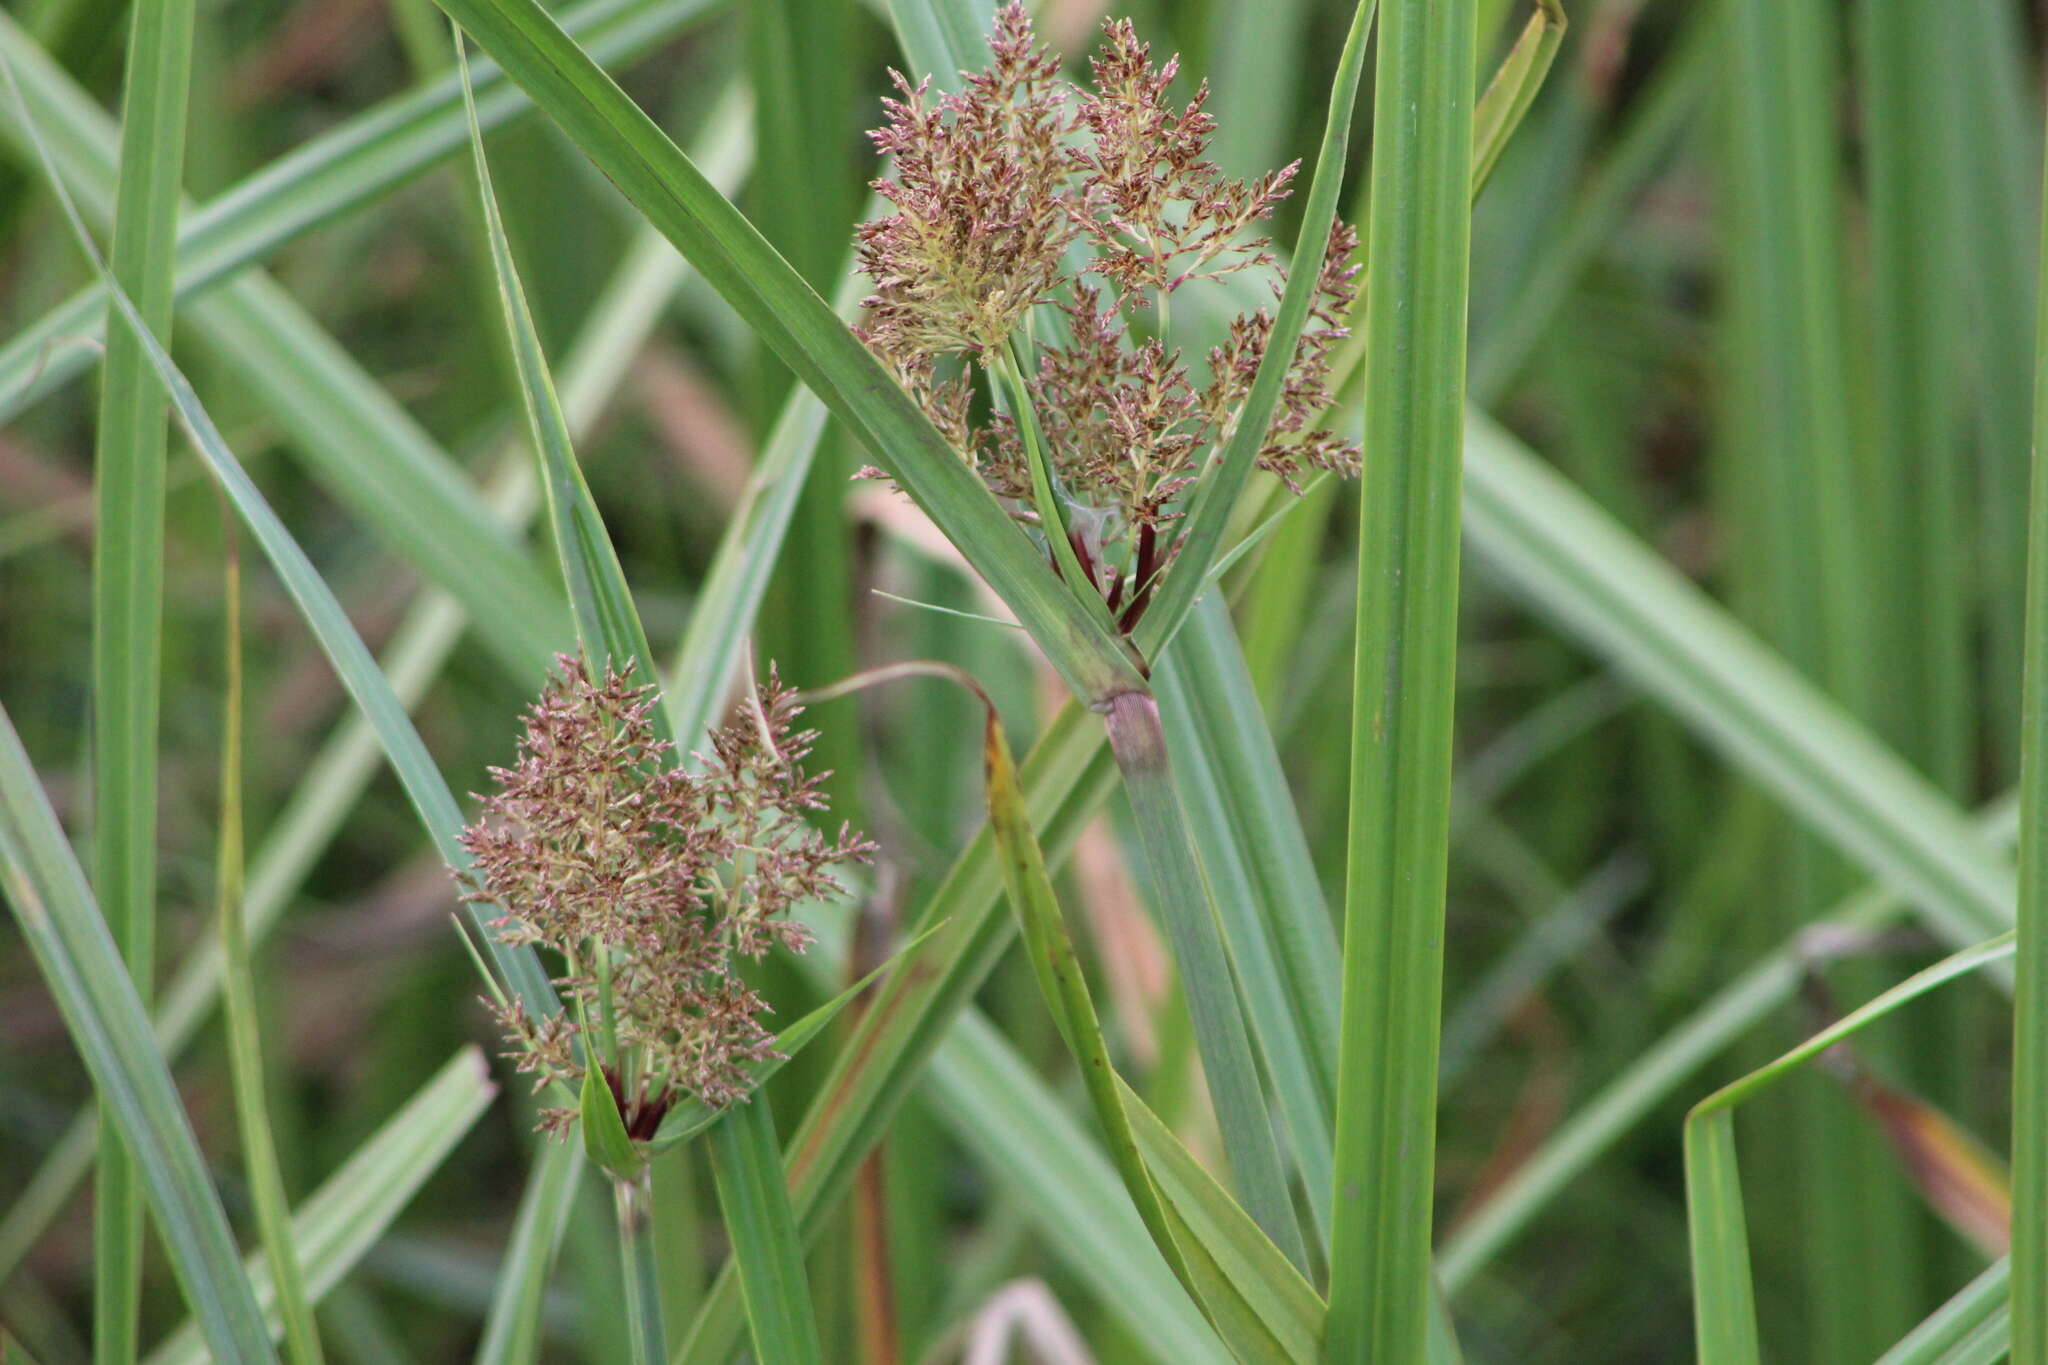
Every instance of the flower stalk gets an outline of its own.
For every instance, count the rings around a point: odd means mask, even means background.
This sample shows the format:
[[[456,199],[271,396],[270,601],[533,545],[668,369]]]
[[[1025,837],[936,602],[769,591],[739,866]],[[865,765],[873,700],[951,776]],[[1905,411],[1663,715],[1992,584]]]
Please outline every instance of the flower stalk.
[[[651,1223],[651,1180],[645,1169],[629,1179],[613,1179],[614,1204],[621,1255],[622,1280],[627,1313],[627,1330],[634,1365],[667,1365],[667,1347]]]
[[[1246,1212],[1297,1268],[1307,1268],[1307,1251],[1289,1192],[1218,912],[1173,782],[1165,738],[1156,702],[1145,694],[1127,694],[1113,701],[1106,723],[1110,744],[1123,777],[1146,857],[1161,886],[1165,924],[1179,969],[1228,1163]]]

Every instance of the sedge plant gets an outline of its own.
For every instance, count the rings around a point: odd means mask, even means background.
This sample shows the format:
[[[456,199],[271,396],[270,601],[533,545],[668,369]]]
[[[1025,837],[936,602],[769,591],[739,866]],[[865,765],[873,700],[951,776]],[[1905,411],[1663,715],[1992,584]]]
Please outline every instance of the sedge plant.
[[[0,885],[22,933],[0,1149],[24,1160],[0,1222],[0,1352],[44,1361],[359,1358],[934,1361],[1078,1337],[1099,1360],[1992,1359],[2030,1359],[2041,1335],[2039,830],[2000,791],[2039,777],[2021,606],[2039,225],[2038,39],[2015,6],[1675,4],[1535,4],[1144,5],[1106,26],[979,1],[445,0],[486,60],[452,70],[424,0],[351,12],[33,0],[2,17],[0,216]],[[807,688],[942,657],[984,679],[1008,730],[891,689],[826,719],[833,804],[876,838],[859,915],[791,903],[754,959],[758,825],[708,734],[755,746],[778,712],[743,681],[754,636]],[[544,708],[611,715],[614,809],[581,806],[590,842],[551,847],[539,788],[464,807],[558,653]],[[414,863],[474,876],[470,933],[555,1138],[498,1117],[459,958],[408,931]],[[209,479],[247,528],[249,753],[221,744],[213,523]],[[2016,985],[2012,1200],[1999,1183],[2008,985]],[[217,760],[251,823],[250,873],[210,811]],[[110,259],[65,256],[60,182]],[[826,811],[779,827],[818,856],[841,849]],[[1034,650],[1066,684],[1062,702],[1030,695]],[[199,1026],[226,984],[226,1049]],[[165,404],[186,438],[158,457]]]

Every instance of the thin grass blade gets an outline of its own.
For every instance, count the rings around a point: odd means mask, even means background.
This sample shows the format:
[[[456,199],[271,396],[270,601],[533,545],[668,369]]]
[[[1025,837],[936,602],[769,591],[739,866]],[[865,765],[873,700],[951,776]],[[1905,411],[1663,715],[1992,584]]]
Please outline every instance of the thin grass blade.
[[[2003,1256],[1926,1318],[1877,1361],[1876,1365],[1991,1365],[2006,1358],[2011,1344],[2010,1286],[2011,1261]]]
[[[464,43],[456,32],[456,54],[471,138],[473,164],[492,265],[515,365],[551,529],[582,654],[600,677],[606,668],[635,669],[650,677],[655,663],[618,559],[577,459],[568,426],[509,245],[492,183]]]
[[[803,1267],[802,1243],[798,1238],[772,1117],[764,1096],[736,1104],[723,1121],[711,1127],[709,1137],[712,1165],[758,1360],[795,1365],[821,1365],[824,1358]]]
[[[124,336],[106,350],[95,435],[93,572],[93,886],[144,1004],[154,990],[158,700],[160,690],[165,467],[168,432],[161,393],[136,345]],[[109,265],[153,325],[168,333],[195,10],[192,0],[136,8],[130,23]],[[94,1225],[94,1360],[124,1364],[136,1354],[143,1253],[143,1197],[111,1116],[102,1124]]]
[[[243,671],[241,641],[241,594],[239,556],[230,528],[224,582],[226,660],[221,771],[220,824],[217,860],[217,923],[223,958],[223,1010],[228,1040],[238,1132],[262,1246],[274,1270],[275,1296],[290,1365],[320,1365],[323,1357],[292,1236],[290,1210],[271,1129],[266,1090],[260,1012],[243,914],[244,874],[242,804]]]
[[[217,1359],[236,1361],[275,1361],[263,1320],[243,1276],[230,1229],[138,996],[10,718],[0,707],[0,859],[8,901],[106,1108],[137,1165],[139,1181],[176,1276]]]
[[[1724,297],[1717,322],[1726,382],[1720,411],[1728,455],[1720,461],[1728,521],[1748,549],[1729,575],[1734,608],[1771,644],[1858,719],[1882,725],[1876,701],[1891,692],[1914,736],[1933,735],[1944,723],[1918,685],[1924,669],[1944,651],[1938,637],[1922,636],[1903,658],[1879,654],[1878,626],[1905,612],[1878,612],[1872,586],[1887,564],[1914,565],[1888,594],[1903,603],[1946,598],[1953,544],[1945,532],[1933,553],[1945,562],[1930,577],[1911,524],[1943,517],[1944,455],[1923,425],[1877,478],[1867,475],[1855,427],[1834,102],[1840,78],[1834,15],[1827,5],[1740,0],[1723,7],[1722,60]],[[1875,1135],[1840,1095],[1818,1086],[1796,1093],[1788,1139],[1800,1149],[1797,1182],[1785,1192],[1796,1201],[1808,1313],[1806,1346],[1817,1365],[1853,1365],[1874,1355],[1908,1326],[1921,1274],[1907,1196]],[[1775,919],[1758,925],[1767,943],[1817,911],[1846,881],[1841,863],[1802,829],[1772,844]],[[1870,146],[1873,246],[1891,272],[1893,145],[1880,125]],[[1875,327],[1895,347],[1907,342],[1901,319],[1885,308],[1895,292],[1882,282],[1874,289]],[[1875,989],[1879,979],[1865,963],[1842,969],[1856,991]],[[1911,367],[1932,382],[1941,362],[1920,354]],[[1900,114],[1925,127],[1936,112],[1899,107]],[[1888,432],[1909,420],[1894,404]],[[1929,245],[1914,253],[1924,268],[1933,267]],[[1877,537],[1862,533],[1868,519],[1884,527]]]
[[[2048,567],[2048,290],[2039,299],[2035,360],[2034,418],[2023,653],[2019,866],[2011,1143],[2014,1189],[2012,1337],[2016,1361],[2048,1356],[2048,708]],[[2044,214],[2041,251],[2048,264],[2048,214]]]
[[[2010,931],[1952,955],[1904,980],[1767,1064],[1721,1088],[1695,1106],[1685,1121],[1684,1140],[1688,1218],[1691,1230],[1697,1335],[1702,1365],[1750,1365],[1759,1359],[1754,1284],[1749,1261],[1746,1213],[1743,1208],[1733,1123],[1736,1107],[1851,1036],[1939,986],[2013,955],[2016,936]]]
[[[1194,1274],[1209,1283],[1232,1286],[1235,1297],[1207,1289],[1209,1300],[1235,1305],[1238,1317],[1224,1335],[1245,1359],[1296,1362],[1318,1359],[1326,1314],[1324,1304],[1312,1287],[1260,1232],[1242,1207],[1217,1183],[1149,1107],[1119,1078],[1124,1105],[1165,1207],[1173,1221],[1176,1241],[1187,1252]]]
[[[1566,14],[1558,0],[1537,0],[1535,9],[1476,104],[1474,114],[1473,193],[1475,198],[1490,176],[1509,140],[1521,123],[1547,77],[1567,28]]]
[[[751,217],[780,256],[825,298],[851,274],[846,265],[855,217],[861,208],[867,167],[847,156],[820,158],[818,148],[840,145],[854,88],[866,72],[853,0],[755,0],[743,7],[742,37],[750,86],[756,91],[757,167],[746,202]],[[831,430],[817,456],[817,473],[805,480],[778,562],[769,611],[760,619],[760,655],[774,659],[782,677],[799,686],[821,685],[858,671],[856,526],[846,507],[857,464],[843,435]],[[866,822],[866,757],[853,704],[826,706],[813,714],[815,766],[827,773],[825,793],[838,817],[860,827]],[[760,428],[769,426],[794,387],[789,372],[766,353],[755,353],[744,387]]]
[[[1139,625],[1135,641],[1146,658],[1157,658],[1204,587],[1224,546],[1224,537],[1280,400],[1283,384],[1312,302],[1317,269],[1331,236],[1347,158],[1352,115],[1362,74],[1375,0],[1358,0],[1339,60],[1289,276],[1255,380],[1234,420],[1231,437],[1205,474],[1186,514],[1179,553]]]
[[[1076,1062],[1116,1170],[1149,1235],[1175,1275],[1229,1340],[1222,1316],[1206,1301],[1203,1285],[1193,1279],[1132,1131],[1098,1016],[1027,813],[1008,742],[993,705],[987,707],[984,762],[989,819],[1001,863],[1004,886],[1042,996]]]
[[[657,1365],[666,1359],[666,1339],[651,1217],[651,1184],[644,1169],[636,1176],[611,1180],[618,1234],[630,1356],[634,1365]],[[605,1104],[616,1118],[617,1110],[611,1100],[609,1086],[600,1082]],[[583,1124],[586,1134],[590,1133],[590,1106],[586,1103]],[[768,1149],[772,1161],[776,1154],[772,1142]],[[623,1141],[625,1132],[620,1125],[617,1136]],[[735,1256],[742,1254],[736,1238]],[[775,1355],[764,1355],[762,1359],[781,1359]],[[586,1097],[592,1088],[586,1080]],[[747,1268],[742,1261],[743,1277]]]
[[[1690,1227],[1696,1339],[1701,1365],[1757,1365],[1761,1358],[1757,1334],[1753,1282],[1731,1112],[1718,1110],[1688,1121],[1684,1134],[1684,1166]]]
[[[1157,1365],[1216,1365],[1233,1359],[1165,1263],[1127,1195],[1114,1165],[1069,1109],[984,1016],[971,1010],[963,1014],[931,1059],[924,1092],[982,1169],[1013,1194],[1051,1251],[1094,1292],[1101,1303]]]
[[[474,1358],[476,1365],[526,1365],[539,1359],[542,1303],[550,1272],[583,1169],[581,1148],[574,1143],[545,1143],[528,1175],[506,1251],[498,1269],[482,1340]]]
[[[2007,959],[2015,954],[2016,932],[2010,931],[1950,955],[1900,982],[1760,1068],[1718,1090],[1694,1108],[1695,1114],[1703,1115],[1738,1105],[1831,1047],[1928,992],[1955,979]]]
[[[1149,695],[1128,692],[1111,702],[1105,725],[1161,901],[1160,910],[1172,947],[1230,1169],[1239,1195],[1255,1224],[1300,1268],[1307,1268],[1306,1248],[1293,1207],[1251,1045],[1237,978],[1217,907],[1178,797],[1156,701]]]
[[[1179,783],[1211,879],[1262,1056],[1285,1117],[1295,1160],[1321,1240],[1326,1240],[1331,1206],[1331,1146],[1337,1087],[1341,962],[1333,922],[1275,749],[1222,598],[1211,594],[1194,605],[1187,625],[1156,670],[1154,681],[1172,750],[1180,756]]]

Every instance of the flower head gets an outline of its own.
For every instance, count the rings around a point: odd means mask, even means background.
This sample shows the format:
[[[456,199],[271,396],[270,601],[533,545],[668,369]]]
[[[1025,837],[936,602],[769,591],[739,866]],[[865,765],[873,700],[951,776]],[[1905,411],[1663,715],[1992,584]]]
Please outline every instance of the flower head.
[[[1265,308],[1238,315],[1198,376],[1171,342],[1168,300],[1185,285],[1245,271],[1265,275],[1277,300],[1285,279],[1258,228],[1288,191],[1296,165],[1250,180],[1230,180],[1207,156],[1215,125],[1204,84],[1184,107],[1168,101],[1178,59],[1155,68],[1128,21],[1107,22],[1087,90],[1060,81],[1057,61],[1036,44],[1021,4],[998,12],[990,65],[957,94],[936,97],[896,76],[905,98],[885,102],[889,120],[873,139],[894,161],[894,177],[876,183],[893,211],[860,229],[859,266],[876,283],[862,335],[1021,522],[1039,526],[1025,436],[1009,398],[978,417],[974,376],[1016,360],[1077,560],[1129,629],[1177,547],[1175,522],[1210,453],[1228,439],[1271,338],[1273,318]],[[1306,471],[1357,472],[1358,448],[1317,424],[1330,405],[1331,356],[1355,293],[1355,233],[1338,224],[1320,264],[1310,324],[1297,344],[1258,463],[1296,489]]]
[[[1191,279],[1216,278],[1236,270],[1273,265],[1266,238],[1245,235],[1285,197],[1299,163],[1250,181],[1230,181],[1205,156],[1216,122],[1205,110],[1209,92],[1205,81],[1187,106],[1176,113],[1165,95],[1178,70],[1178,57],[1155,69],[1128,19],[1104,24],[1104,48],[1091,62],[1094,90],[1081,95],[1077,119],[1089,135],[1070,150],[1070,160],[1080,175],[1077,209],[1096,252],[1089,270],[1111,281],[1125,297],[1150,289],[1170,293]]]
[[[809,932],[786,914],[799,903],[838,894],[836,867],[866,858],[871,846],[844,829],[828,840],[806,818],[825,807],[818,782],[801,769],[816,734],[794,729],[801,708],[773,676],[724,728],[713,731],[701,774],[678,767],[650,721],[656,689],[632,684],[630,668],[593,683],[581,661],[562,655],[556,675],[529,711],[515,766],[492,770],[499,791],[481,800],[486,815],[462,835],[474,861],[470,897],[505,911],[495,925],[506,941],[552,949],[567,967],[558,981],[569,1008],[537,1021],[515,1002],[498,1010],[521,1070],[576,1091],[589,1064],[602,1067],[632,1137],[646,1138],[682,1094],[719,1107],[747,1093],[746,1064],[774,1056],[766,1003],[735,974],[735,958],[807,947]],[[543,1125],[560,1134],[575,1116],[572,1109],[545,1113]]]
[[[871,135],[879,151],[894,158],[895,178],[875,185],[895,211],[860,228],[857,255],[860,267],[876,284],[867,302],[869,341],[895,358],[956,352],[978,355],[1002,347],[1031,307],[1048,297],[1063,277],[1062,256],[1079,229],[1065,205],[1070,169],[1063,140],[1073,126],[1055,57],[1034,44],[1028,19],[1014,6],[999,13],[989,69],[971,77],[963,93],[930,98],[927,82],[913,87],[901,73],[892,73],[901,100],[884,99],[888,124]]]

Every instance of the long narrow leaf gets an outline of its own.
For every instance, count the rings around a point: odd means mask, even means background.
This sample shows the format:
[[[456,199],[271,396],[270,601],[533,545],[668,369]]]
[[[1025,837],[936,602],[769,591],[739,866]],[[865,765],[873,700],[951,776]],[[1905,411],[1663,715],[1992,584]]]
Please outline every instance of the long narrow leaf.
[[[1128,1329],[1134,1342],[1158,1365],[1217,1365],[1232,1358],[1168,1268],[1125,1193],[1115,1166],[1050,1088],[983,1015],[969,1009],[932,1057],[924,1092],[980,1166],[1013,1195],[1051,1251],[1096,1294],[1103,1307]]]
[[[223,995],[238,1131],[262,1245],[273,1269],[277,1304],[291,1365],[321,1365],[322,1353],[291,1232],[290,1212],[275,1147],[266,1092],[259,1006],[243,915],[244,866],[242,824],[242,772],[243,682],[239,556],[230,538],[224,584],[226,657],[217,868],[217,921],[223,956]]]
[[[1271,1117],[1266,1109],[1238,987],[1219,915],[1176,792],[1157,706],[1152,697],[1131,692],[1113,700],[1105,724],[1161,901],[1161,912],[1173,950],[1230,1168],[1240,1196],[1256,1224],[1300,1267],[1307,1267],[1306,1252],[1279,1159]]]
[[[1755,1315],[1754,1288],[1736,1156],[1732,1113],[1718,1110],[1687,1123],[1684,1135],[1684,1168],[1691,1227],[1691,1250],[1696,1338],[1701,1365],[1756,1365],[1760,1358]]]
[[[107,348],[95,436],[93,575],[93,886],[143,1002],[153,995],[156,922],[157,735],[160,680],[165,468],[168,430],[158,389],[137,344],[123,335]],[[129,36],[109,266],[153,326],[169,335],[176,219],[182,170],[195,10],[192,0],[168,0],[135,10]],[[143,1252],[142,1195],[111,1115],[102,1125],[94,1226],[94,1359],[124,1365],[136,1355]]]
[[[1697,1336],[1703,1365],[1751,1365],[1759,1359],[1754,1292],[1733,1125],[1735,1107],[1837,1044],[1939,986],[2013,954],[2015,937],[2009,932],[1955,954],[1901,982],[1764,1066],[1721,1088],[1695,1106],[1687,1118],[1684,1136],[1688,1216],[1691,1227]]]
[[[2011,1262],[2008,1256],[1991,1265],[1912,1330],[1878,1360],[1875,1365],[1961,1365],[1966,1361],[1993,1365],[2009,1351],[2011,1328],[2010,1299]]]
[[[1206,1299],[1203,1285],[1193,1280],[1134,1136],[1094,1004],[1048,875],[1043,852],[1032,830],[1006,736],[994,707],[983,698],[987,711],[984,739],[984,763],[990,827],[997,845],[1005,890],[1045,1003],[1075,1059],[1117,1172],[1152,1241],[1176,1276],[1229,1340],[1225,1317]]]
[[[1165,1204],[1177,1222],[1176,1239],[1190,1256],[1207,1262],[1194,1273],[1232,1285],[1245,1312],[1240,1332],[1255,1325],[1265,1334],[1271,1359],[1290,1362],[1316,1360],[1325,1321],[1324,1305],[1311,1286],[1259,1232],[1244,1211],[1201,1166],[1150,1108],[1119,1079],[1124,1103]]]
[[[108,1112],[136,1163],[140,1182],[178,1280],[217,1359],[236,1361],[274,1361],[261,1316],[243,1277],[230,1230],[165,1064],[157,1052],[141,1002],[4,706],[0,708],[0,867],[15,916]]]
[[[482,1340],[475,1358],[476,1365],[526,1365],[539,1359],[541,1302],[547,1286],[548,1272],[577,1192],[582,1166],[582,1149],[578,1144],[549,1142],[531,1168],[503,1259],[499,1264]]]
[[[599,677],[606,668],[639,669],[644,677],[652,671],[654,661],[615,551],[575,455],[569,429],[505,233],[483,143],[466,50],[458,32],[457,59],[471,138],[474,170],[488,238],[488,248],[512,350],[550,524],[583,656]]]
[[[1538,0],[1534,11],[1474,108],[1473,182],[1475,195],[1490,176],[1509,140],[1522,122],[1546,78],[1563,39],[1566,27],[1566,14],[1558,0]]]
[[[1475,7],[1457,0],[1389,0],[1381,18],[1376,84],[1368,265],[1365,470],[1353,681],[1351,799],[1347,844],[1342,1043],[1337,1110],[1328,1359],[1422,1360],[1428,1337],[1435,1125],[1457,611],[1460,462],[1469,259]]]
[[[802,1245],[797,1235],[770,1111],[764,1096],[739,1104],[709,1131],[712,1164],[758,1359],[793,1365],[819,1365],[824,1359],[803,1267]]]
[[[1732,604],[1759,634],[1860,720],[1874,721],[1881,684],[1914,736],[1930,734],[1942,719],[1919,713],[1918,675],[1939,642],[1924,637],[1895,663],[1874,653],[1879,624],[1911,610],[1903,601],[1944,594],[1896,521],[1921,519],[1932,495],[1921,473],[1939,468],[1943,455],[1915,431],[1910,458],[1872,479],[1851,408],[1853,375],[1841,248],[1841,160],[1832,128],[1837,69],[1834,16],[1826,5],[1776,0],[1734,0],[1723,7],[1720,48],[1725,136],[1719,184],[1726,255],[1718,320],[1725,381],[1717,421],[1731,452],[1723,481],[1728,520],[1747,551],[1730,569]],[[1869,1359],[1911,1323],[1909,1294],[1920,1279],[1908,1201],[1875,1135],[1839,1096],[1812,1088],[1800,1093],[1789,1139],[1810,1155],[1793,1190],[1801,1223],[1813,1231],[1803,1261],[1811,1351],[1818,1362]],[[1813,913],[1844,879],[1840,862],[1797,827],[1773,847],[1772,937]],[[1890,247],[1888,141],[1873,144],[1874,245]],[[1900,610],[1879,612],[1871,589],[1883,567],[1895,562],[1903,574],[1886,598],[1903,596]],[[1899,329],[1879,285],[1877,329]],[[1854,964],[1845,970],[1869,988],[1875,976]],[[1878,536],[1864,533],[1865,519],[1881,519]],[[1945,532],[1937,555],[1953,554]],[[1931,110],[1907,114],[1925,124]]]
[[[1336,1103],[1340,960],[1334,928],[1271,736],[1266,727],[1223,601],[1213,596],[1199,601],[1154,676],[1171,747],[1180,758],[1178,781],[1212,881],[1251,1022],[1286,1122],[1302,1182],[1319,1231],[1326,1238],[1332,1200],[1331,1136]]]

